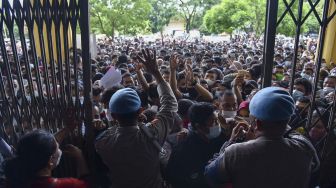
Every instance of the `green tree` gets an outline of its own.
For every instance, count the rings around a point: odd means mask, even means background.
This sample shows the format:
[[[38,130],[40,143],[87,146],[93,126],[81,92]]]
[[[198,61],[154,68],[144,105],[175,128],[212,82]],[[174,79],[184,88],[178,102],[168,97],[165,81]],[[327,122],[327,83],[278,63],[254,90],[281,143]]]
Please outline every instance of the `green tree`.
[[[114,38],[116,31],[122,34],[136,34],[140,32],[143,32],[149,29],[149,14],[151,10],[151,4],[146,0],[90,0],[90,15],[91,27],[92,31],[105,34]]]
[[[163,28],[167,25],[168,25],[171,19],[176,13],[176,9],[172,0],[153,0],[151,1],[152,9],[150,16],[150,22],[152,34],[153,33],[161,32],[160,33],[163,41]]]
[[[200,23],[204,14],[204,12],[220,2],[220,0],[175,0],[175,2],[177,9],[178,13],[181,15],[185,22],[186,26],[185,27],[188,34],[190,30],[192,29],[190,28],[198,28],[202,25],[198,23]]]
[[[213,7],[209,10],[206,13],[203,19],[204,24],[209,31],[213,33],[219,33],[226,32],[230,34],[232,34],[233,31],[237,29],[241,29],[243,30],[247,29],[248,25],[247,24],[251,18],[250,17],[249,13],[249,9],[247,1],[243,0],[238,0],[234,1],[228,0],[223,0],[220,4]]]
[[[240,30],[249,31],[250,28],[253,31],[258,35],[262,34],[264,30],[266,10],[266,0],[237,0],[233,1],[229,0],[223,0],[220,4],[215,6],[208,10],[203,18],[203,24],[207,30],[213,33],[217,33],[226,32],[231,34],[235,29]],[[277,28],[277,33],[286,35],[287,36],[291,36],[295,35],[296,30],[296,26],[292,18],[288,12],[287,12],[283,19],[280,23]],[[319,28],[318,22],[313,13],[311,13],[301,28],[300,33],[314,32],[317,33]],[[278,16],[278,20],[286,9],[285,5],[283,1],[279,1]],[[298,2],[300,1],[295,1],[291,8],[292,12],[296,19],[298,19]],[[302,11],[303,17],[309,12],[310,6],[308,2],[304,2]],[[323,4],[319,3],[317,7],[317,11],[321,16]]]

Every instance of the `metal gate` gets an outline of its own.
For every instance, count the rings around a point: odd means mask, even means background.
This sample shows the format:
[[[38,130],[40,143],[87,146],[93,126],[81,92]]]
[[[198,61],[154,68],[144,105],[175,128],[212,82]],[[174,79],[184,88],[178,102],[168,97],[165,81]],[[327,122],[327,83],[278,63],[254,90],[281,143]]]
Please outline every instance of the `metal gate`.
[[[291,72],[290,93],[293,93],[294,76],[298,68],[297,65],[297,58],[299,46],[301,29],[309,16],[314,16],[319,24],[320,28],[318,40],[318,44],[315,56],[315,68],[313,84],[313,89],[311,97],[311,104],[309,107],[308,117],[305,125],[305,129],[316,122],[312,122],[312,116],[314,111],[318,111],[320,118],[323,114],[317,107],[315,102],[317,94],[319,77],[322,61],[322,56],[327,27],[331,20],[335,19],[336,11],[330,12],[330,6],[332,3],[336,3],[336,0],[272,0],[268,0],[266,10],[266,20],[264,40],[263,75],[263,87],[271,86],[272,82],[272,72],[274,59],[276,35],[277,28],[287,14],[288,14],[295,24],[296,30],[294,38],[295,40],[294,45],[293,58],[291,67],[292,71]],[[334,120],[336,108],[336,101],[334,96],[333,103],[328,105],[327,110],[331,111],[328,126],[329,134],[331,133],[334,126]],[[309,10],[305,15],[303,12],[303,6],[304,2],[309,3]],[[322,16],[320,16],[316,9],[317,5],[322,5],[323,9]],[[285,8],[284,12],[279,12],[279,6],[281,2]],[[293,5],[297,2],[297,11],[293,11]],[[329,53],[335,53],[334,51]]]
[[[69,107],[75,109],[76,118],[79,122],[75,137],[83,137],[91,121],[91,70],[89,48],[88,0],[1,0],[0,5],[0,45],[1,49],[0,60],[0,74],[1,78],[0,87],[0,136],[10,144],[15,145],[19,137],[27,131],[36,128],[43,128],[54,133],[64,126],[64,118]],[[76,34],[81,34],[81,46],[77,46]]]

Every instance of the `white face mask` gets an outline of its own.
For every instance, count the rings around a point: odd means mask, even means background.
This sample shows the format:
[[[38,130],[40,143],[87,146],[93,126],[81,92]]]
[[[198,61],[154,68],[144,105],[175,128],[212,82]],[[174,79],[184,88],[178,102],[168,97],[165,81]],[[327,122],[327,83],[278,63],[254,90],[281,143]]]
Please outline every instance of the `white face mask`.
[[[158,112],[158,108],[159,109],[157,105],[153,105],[152,107],[151,105],[151,110],[156,111],[154,112]]]
[[[302,78],[304,78],[308,80],[311,80],[312,77],[311,76],[307,74],[302,72],[301,74],[300,74]]]
[[[331,92],[335,91],[335,89],[331,87],[324,87],[323,90],[324,94],[327,94]]]
[[[206,79],[207,84],[210,86],[214,85],[215,81],[208,79]]]
[[[53,161],[54,167],[58,166],[59,163],[62,155],[62,152],[59,148],[53,156]]]
[[[223,92],[221,91],[216,91],[215,94],[216,97],[219,98],[222,96]]]
[[[215,125],[211,127],[210,126],[209,133],[207,136],[208,139],[212,139],[216,138],[220,135],[221,131],[221,127],[217,125]]]
[[[237,112],[235,111],[223,111],[223,114],[222,114],[224,118],[234,118],[237,114]]]

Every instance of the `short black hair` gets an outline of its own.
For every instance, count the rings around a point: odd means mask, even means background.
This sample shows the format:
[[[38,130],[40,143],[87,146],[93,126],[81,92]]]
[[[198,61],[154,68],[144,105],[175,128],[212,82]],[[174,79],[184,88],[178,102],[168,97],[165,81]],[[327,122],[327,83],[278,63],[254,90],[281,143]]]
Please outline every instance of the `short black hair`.
[[[252,79],[257,81],[261,76],[262,72],[262,64],[255,64],[249,69],[249,73],[251,74]]]
[[[294,85],[301,85],[305,88],[306,94],[310,94],[312,91],[312,83],[308,80],[304,78],[299,78],[294,81]]]
[[[107,90],[104,90],[101,97],[101,103],[106,104],[106,106],[109,102],[113,94],[119,90],[119,89],[123,89],[124,87],[121,85],[116,85],[118,86],[113,86],[113,87]]]
[[[191,106],[188,113],[189,119],[193,127],[196,128],[200,126],[204,126],[208,120],[213,114],[215,110],[214,106],[210,103],[202,102],[198,103],[196,103]]]
[[[178,114],[182,117],[184,117],[188,115],[188,111],[190,107],[194,104],[194,102],[188,99],[182,99],[178,101]]]

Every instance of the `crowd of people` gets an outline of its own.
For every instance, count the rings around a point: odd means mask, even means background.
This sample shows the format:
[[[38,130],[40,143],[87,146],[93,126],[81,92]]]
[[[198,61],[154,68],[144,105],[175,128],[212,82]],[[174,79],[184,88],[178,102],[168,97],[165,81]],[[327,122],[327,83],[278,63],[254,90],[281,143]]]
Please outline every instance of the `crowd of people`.
[[[52,170],[57,166],[62,155],[59,144],[74,128],[68,125],[55,135],[39,130],[28,133],[21,138],[15,150],[1,139],[0,146],[1,157],[5,158],[2,166],[6,186],[10,188],[25,187],[68,187],[161,188],[254,187],[286,187],[290,188],[309,187],[336,187],[336,132],[335,123],[331,116],[331,106],[335,102],[336,76],[336,64],[322,60],[321,69],[317,73],[316,54],[317,42],[311,39],[302,40],[298,49],[298,57],[294,57],[293,40],[285,40],[277,39],[274,60],[273,65],[272,87],[261,89],[263,40],[252,36],[238,37],[230,40],[216,43],[197,40],[191,42],[172,40],[145,42],[141,37],[130,40],[99,39],[97,43],[97,56],[91,59],[93,118],[93,125],[96,137],[95,147],[97,160],[94,169],[96,175],[93,181],[82,153],[76,146],[70,145],[65,146],[63,152],[74,157],[77,165],[78,178],[52,178]],[[82,64],[79,50],[76,67],[77,71],[71,71],[72,75],[76,72],[81,92],[82,88]],[[312,104],[313,83],[317,74],[319,75],[315,102]],[[106,77],[112,69],[116,83],[106,85]],[[312,105],[314,109],[311,123],[307,124],[308,111]],[[293,58],[297,58],[296,70],[292,71]],[[18,85],[14,95],[20,95],[20,90]],[[294,91],[289,92],[292,83]],[[14,84],[18,84],[14,76]],[[11,95],[11,91],[7,91],[7,95]]]

